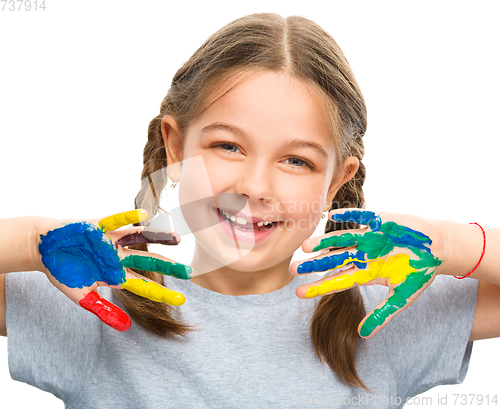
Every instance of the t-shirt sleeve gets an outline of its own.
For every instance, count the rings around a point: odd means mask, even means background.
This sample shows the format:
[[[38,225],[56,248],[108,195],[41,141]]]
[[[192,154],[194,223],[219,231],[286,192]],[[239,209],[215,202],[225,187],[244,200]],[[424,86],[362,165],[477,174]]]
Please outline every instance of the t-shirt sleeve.
[[[460,280],[450,276],[437,276],[432,284],[406,309],[393,318],[376,336],[381,335],[387,360],[392,370],[400,398],[415,396],[438,385],[462,383],[468,370],[473,343],[468,341],[471,331],[475,312],[478,284],[477,280],[468,278]],[[387,287],[378,286],[377,290],[370,293],[365,300],[367,313],[385,299],[388,293]]]
[[[75,304],[51,284],[45,274],[38,272],[6,273],[6,314],[8,345],[8,356],[9,368],[12,379],[23,382],[49,392],[68,403],[72,402],[86,384],[98,362],[102,340],[101,324],[97,317]]]

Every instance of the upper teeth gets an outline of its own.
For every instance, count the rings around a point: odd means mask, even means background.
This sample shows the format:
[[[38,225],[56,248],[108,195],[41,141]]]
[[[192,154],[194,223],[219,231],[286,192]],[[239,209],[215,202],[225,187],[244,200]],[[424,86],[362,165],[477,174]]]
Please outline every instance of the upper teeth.
[[[241,225],[245,225],[249,222],[247,220],[241,217],[237,217],[230,215],[227,213],[221,210],[221,211],[226,217],[232,221],[237,223]],[[271,224],[273,222],[261,221],[256,224],[259,226]]]

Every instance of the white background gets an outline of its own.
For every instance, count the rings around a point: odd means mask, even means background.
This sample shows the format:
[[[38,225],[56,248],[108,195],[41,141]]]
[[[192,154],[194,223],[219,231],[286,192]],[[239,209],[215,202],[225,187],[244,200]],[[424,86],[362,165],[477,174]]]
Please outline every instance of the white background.
[[[347,56],[365,96],[369,114],[369,127],[365,138],[367,175],[366,185],[367,208],[455,220],[499,227],[497,170],[499,141],[499,8],[496,1],[467,2],[453,1],[309,1],[294,5],[284,1],[221,2],[125,1],[77,1],[45,0],[46,12],[0,12],[0,207],[2,218],[34,214],[62,218],[85,218],[100,217],[132,208],[142,169],[142,152],[150,119],[156,116],[175,72],[210,34],[234,19],[254,12],[273,11],[285,16],[296,14],[315,20],[334,36]],[[492,394],[499,392],[500,339],[476,342],[468,375],[463,385],[436,388],[421,396],[431,397],[435,407],[438,397],[448,396],[448,404],[438,407],[453,407],[453,393]],[[2,408],[62,408],[62,404],[50,395],[10,379],[7,364],[7,339],[0,339],[0,396]],[[181,262],[191,251],[186,240],[178,258]],[[299,251],[294,259],[306,258]]]

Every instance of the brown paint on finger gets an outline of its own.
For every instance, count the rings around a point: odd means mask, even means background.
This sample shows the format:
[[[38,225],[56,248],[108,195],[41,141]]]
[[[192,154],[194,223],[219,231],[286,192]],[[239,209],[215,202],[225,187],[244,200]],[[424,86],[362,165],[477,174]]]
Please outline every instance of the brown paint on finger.
[[[169,245],[176,245],[180,243],[180,238],[177,234],[169,232],[158,231],[150,230],[142,230],[144,231],[135,233],[125,236],[115,242],[122,247],[133,245],[151,243]]]

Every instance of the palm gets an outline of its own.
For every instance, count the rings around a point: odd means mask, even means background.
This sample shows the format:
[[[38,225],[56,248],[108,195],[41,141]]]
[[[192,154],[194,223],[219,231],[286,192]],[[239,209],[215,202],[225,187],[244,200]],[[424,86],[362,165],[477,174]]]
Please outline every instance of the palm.
[[[189,279],[192,271],[190,267],[172,261],[158,255],[125,249],[124,246],[131,244],[158,242],[165,244],[178,244],[179,240],[173,233],[147,231],[141,228],[119,231],[111,231],[128,224],[140,222],[148,216],[143,210],[136,210],[107,217],[98,222],[87,222],[67,223],[62,226],[48,230],[46,234],[41,234],[38,248],[49,279],[53,284],[75,302],[95,314],[105,323],[120,331],[126,331],[130,326],[130,318],[121,309],[102,298],[94,291],[99,286],[109,286],[126,289],[147,298],[172,305],[180,305],[185,302],[183,295],[170,290],[153,281],[132,272],[127,268],[135,268],[146,271],[152,271],[182,279]]]
[[[346,289],[359,285],[383,284],[389,287],[389,296],[361,322],[358,331],[362,337],[370,337],[389,322],[394,315],[408,307],[431,283],[438,267],[442,261],[431,253],[432,240],[426,235],[407,226],[412,224],[421,227],[421,219],[409,217],[401,219],[404,225],[389,221],[382,223],[381,218],[372,212],[354,210],[339,214],[332,214],[332,221],[350,221],[369,226],[369,228],[357,234],[347,233],[336,235],[329,235],[321,240],[311,251],[316,251],[326,248],[353,248],[346,251],[336,251],[332,254],[304,262],[297,266],[297,274],[331,270],[351,266],[350,272],[346,274],[331,276],[309,286],[305,293],[305,299]],[[302,293],[298,288],[298,294]]]

